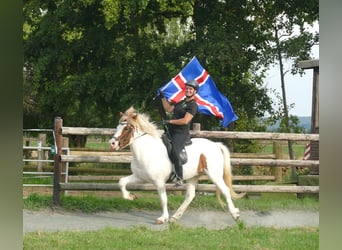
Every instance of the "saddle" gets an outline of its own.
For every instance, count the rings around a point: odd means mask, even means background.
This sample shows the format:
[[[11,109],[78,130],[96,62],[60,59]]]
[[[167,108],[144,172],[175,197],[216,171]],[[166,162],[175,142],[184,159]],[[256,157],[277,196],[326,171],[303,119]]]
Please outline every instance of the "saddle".
[[[167,149],[168,155],[171,161],[173,162],[173,159],[171,154],[172,146],[172,142],[170,138],[167,134],[168,133],[163,133],[161,137],[162,140]],[[183,166],[187,161],[188,159],[186,151],[184,147],[180,152],[179,154],[179,158]],[[186,146],[191,144],[192,143],[191,140],[188,140],[185,145]]]

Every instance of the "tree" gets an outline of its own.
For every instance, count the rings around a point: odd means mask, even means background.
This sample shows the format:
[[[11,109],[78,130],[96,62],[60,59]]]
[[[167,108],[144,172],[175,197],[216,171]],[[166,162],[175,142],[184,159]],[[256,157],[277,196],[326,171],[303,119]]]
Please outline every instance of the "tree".
[[[252,127],[243,125],[245,123],[249,123],[266,112],[271,112],[271,101],[267,94],[267,90],[262,86],[263,82],[264,72],[257,70],[256,65],[259,59],[258,48],[254,48],[253,44],[258,44],[260,39],[259,34],[254,32],[256,24],[247,18],[250,14],[247,5],[248,0],[236,1],[225,1],[197,0],[194,4],[193,29],[195,36],[194,40],[190,42],[189,50],[198,57],[200,61],[204,62],[206,68],[212,76],[221,92],[227,96],[239,117],[235,126],[253,129]],[[258,124],[254,123],[254,129],[257,129]]]
[[[47,115],[60,115],[73,125],[82,123],[87,126],[109,125],[114,116],[113,109],[127,108],[127,103],[138,104],[150,101],[155,93],[150,89],[157,89],[162,81],[167,79],[169,69],[173,65],[166,65],[163,55],[169,45],[164,43],[165,20],[185,15],[189,9],[184,1],[176,1],[172,4],[167,1],[114,1],[82,0],[72,1],[24,1],[24,8],[25,25],[24,34],[25,66],[33,75],[31,83],[38,93],[37,100],[41,114],[39,126],[46,126],[51,124]]]
[[[130,105],[137,105],[138,108],[148,106],[161,82],[167,77],[168,67],[163,61],[164,37],[159,35],[165,32],[164,19],[183,15],[187,10],[182,2],[174,4],[167,1],[132,1],[112,1],[86,0],[70,1],[24,1],[24,49],[25,67],[31,78],[25,84],[36,93],[35,99],[39,113],[37,127],[52,127],[53,116],[63,116],[68,126],[113,126],[113,120],[118,120],[119,112],[126,109]]]
[[[260,58],[260,64],[267,67],[271,64],[279,63],[279,71],[281,82],[283,111],[280,117],[283,125],[282,132],[291,132],[291,128],[297,125],[291,126],[290,119],[295,123],[295,119],[289,117],[288,110],[288,106],[286,97],[285,80],[284,60],[290,60],[293,62],[292,71],[293,75],[299,71],[295,65],[299,60],[310,59],[310,52],[312,47],[318,40],[318,34],[313,34],[306,29],[306,25],[311,25],[318,20],[318,0],[305,1],[305,2],[297,0],[293,1],[283,1],[277,0],[259,1],[253,0],[249,2],[249,8],[251,12],[251,17],[259,26],[259,31],[265,38],[261,46],[263,52]],[[292,147],[292,142],[288,141],[289,154],[290,159],[294,159]],[[296,35],[296,29],[300,30]]]
[[[265,112],[272,113],[271,101],[262,85],[265,70],[275,52],[268,43],[272,44],[271,21],[261,19],[263,9],[256,8],[253,0],[226,1],[216,0],[171,1],[163,0],[124,1],[108,0],[67,0],[45,1],[33,0],[24,2],[24,57],[25,71],[28,77],[24,83],[31,94],[37,116],[37,127],[52,127],[54,115],[63,117],[67,126],[81,126],[112,127],[119,118],[119,111],[124,111],[131,105],[140,110],[149,112],[153,120],[159,120],[153,98],[158,88],[181,70],[184,66],[195,54],[212,76],[221,92],[228,97],[240,119],[233,126],[238,129],[260,130],[257,117],[262,117]],[[218,119],[203,116],[198,118],[205,129],[217,128]],[[296,1],[281,5],[278,0],[275,13],[281,13],[295,7]],[[296,10],[292,17],[303,14]],[[266,7],[268,1],[262,1]]]

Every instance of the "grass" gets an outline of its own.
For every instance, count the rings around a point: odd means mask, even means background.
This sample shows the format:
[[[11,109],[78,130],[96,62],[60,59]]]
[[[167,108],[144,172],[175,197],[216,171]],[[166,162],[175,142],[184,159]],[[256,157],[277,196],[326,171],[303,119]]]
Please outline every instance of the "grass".
[[[295,158],[296,159],[302,159],[304,155],[305,149],[305,145],[301,143],[293,142],[292,147]],[[264,146],[260,153],[269,154],[273,153],[273,147],[272,143],[269,143]],[[282,151],[282,155],[284,156],[288,156],[289,154],[288,145],[284,143],[285,144],[280,144]]]
[[[109,142],[108,142],[110,138],[109,136],[105,136],[100,138],[98,137],[94,137],[88,136],[87,141],[85,147],[91,149],[109,149]]]
[[[23,177],[23,184],[49,184],[49,185],[53,184],[53,176],[51,175],[40,175],[24,174]]]
[[[260,227],[255,227],[247,228],[240,224],[221,230],[210,230],[203,228],[187,228],[171,223],[167,229],[158,231],[152,230],[145,227],[137,227],[125,230],[120,229],[108,228],[97,231],[73,232],[41,232],[25,233],[23,241],[24,249],[33,249],[37,250],[42,249],[110,249],[159,249],[233,249],[251,249],[255,250],[260,249],[289,249],[294,250],[298,249],[303,250],[307,249],[312,250],[319,248],[319,232],[318,228],[276,229]]]
[[[120,197],[100,197],[88,194],[83,196],[61,196],[61,207],[66,210],[71,211],[77,211],[85,213],[92,213],[106,211],[123,211],[123,212],[131,210],[160,210],[160,202],[158,196],[144,193],[145,192],[136,192],[139,198],[134,201],[125,200]],[[303,210],[318,211],[319,207],[319,203],[317,199],[308,197],[302,199],[298,199],[288,196],[284,196],[281,198],[273,196],[262,195],[260,198],[245,198],[234,201],[235,206],[243,210],[253,210],[262,212],[281,209],[288,210]],[[26,198],[24,198],[24,209],[37,210],[52,207],[52,199],[51,195],[41,195],[36,193],[32,193]],[[222,210],[214,195],[197,195],[190,205],[189,209],[204,210]],[[176,210],[184,200],[184,196],[169,194],[168,197],[168,206],[170,210]]]

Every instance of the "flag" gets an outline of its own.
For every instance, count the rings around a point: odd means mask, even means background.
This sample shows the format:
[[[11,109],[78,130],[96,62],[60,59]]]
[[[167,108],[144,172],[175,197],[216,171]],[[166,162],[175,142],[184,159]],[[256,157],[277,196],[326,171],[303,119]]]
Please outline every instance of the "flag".
[[[222,120],[222,126],[226,127],[232,122],[238,119],[229,101],[217,88],[212,78],[208,73],[201,65],[197,58],[193,56],[193,58],[181,71],[166,84],[159,89],[163,92],[167,100],[170,102],[176,103],[183,99],[185,95],[185,83],[189,80],[196,80],[199,84],[199,92],[195,95],[195,99],[198,105],[198,112],[208,115],[213,115],[217,117]]]

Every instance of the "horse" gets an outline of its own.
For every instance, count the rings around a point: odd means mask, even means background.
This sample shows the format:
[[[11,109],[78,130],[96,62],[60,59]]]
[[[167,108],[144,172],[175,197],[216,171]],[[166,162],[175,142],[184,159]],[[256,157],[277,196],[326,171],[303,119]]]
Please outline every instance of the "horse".
[[[152,183],[156,187],[161,203],[162,211],[162,215],[156,219],[156,224],[163,224],[179,220],[195,196],[195,190],[199,177],[204,174],[208,175],[211,180],[217,186],[217,197],[222,206],[221,193],[225,198],[231,215],[235,221],[239,219],[240,213],[239,209],[234,206],[232,199],[242,198],[246,193],[235,193],[232,186],[232,173],[230,161],[230,154],[228,148],[219,142],[214,142],[204,138],[191,138],[192,144],[185,147],[188,158],[187,162],[183,166],[183,178],[186,182],[186,192],[185,199],[170,219],[167,204],[166,183],[172,173],[173,165],[168,155],[166,147],[161,138],[161,133],[158,129],[155,123],[151,122],[149,116],[143,113],[138,113],[132,106],[124,113],[120,112],[120,118],[114,136],[108,141],[113,150],[117,151],[129,146],[132,154],[131,169],[132,175],[127,176],[120,179],[118,184],[121,190],[124,199],[133,200],[138,198],[126,189],[127,184],[133,184]]]

